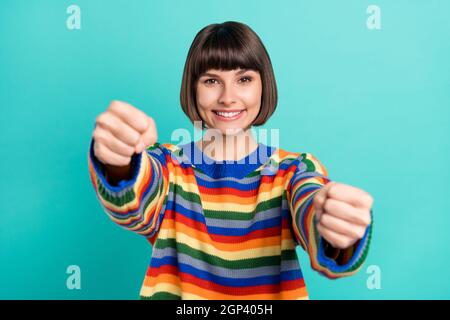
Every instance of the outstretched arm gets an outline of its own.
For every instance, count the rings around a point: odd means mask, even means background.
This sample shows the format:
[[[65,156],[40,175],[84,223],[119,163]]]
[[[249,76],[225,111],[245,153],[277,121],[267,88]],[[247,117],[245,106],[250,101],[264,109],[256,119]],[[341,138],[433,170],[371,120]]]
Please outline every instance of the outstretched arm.
[[[312,268],[331,279],[352,275],[357,272],[362,265],[367,255],[372,229],[372,212],[371,207],[373,200],[365,191],[346,185],[331,181],[328,176],[327,171],[317,158],[308,153],[303,153],[298,157],[295,171],[288,188],[289,201],[293,220],[294,235],[297,241],[309,254]],[[352,204],[358,203],[357,207]]]
[[[90,177],[98,198],[104,210],[113,221],[125,228],[147,237],[152,244],[159,229],[163,215],[165,201],[169,189],[167,159],[166,149],[156,142],[157,138],[156,126],[153,120],[140,110],[126,103],[114,100],[106,111],[97,117],[89,152],[88,161]]]

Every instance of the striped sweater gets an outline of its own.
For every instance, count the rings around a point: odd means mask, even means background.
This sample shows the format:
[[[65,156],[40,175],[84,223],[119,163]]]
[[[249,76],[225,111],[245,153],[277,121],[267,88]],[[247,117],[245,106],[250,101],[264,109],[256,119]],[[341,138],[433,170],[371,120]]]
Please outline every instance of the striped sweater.
[[[123,227],[144,236],[152,246],[152,256],[140,292],[141,299],[252,299],[308,299],[308,293],[295,249],[299,245],[309,254],[311,267],[326,277],[333,279],[352,275],[358,271],[366,257],[371,236],[372,224],[368,227],[363,238],[350,248],[343,250],[335,249],[318,234],[315,223],[312,201],[318,190],[330,181],[325,167],[310,153],[299,153],[289,152],[259,143],[256,150],[237,162],[215,161],[203,154],[194,142],[181,145],[156,143],[140,154],[133,155],[131,163],[132,170],[130,179],[121,181],[116,185],[109,184],[102,164],[95,156],[91,139],[88,161],[90,178],[102,208],[113,221]]]

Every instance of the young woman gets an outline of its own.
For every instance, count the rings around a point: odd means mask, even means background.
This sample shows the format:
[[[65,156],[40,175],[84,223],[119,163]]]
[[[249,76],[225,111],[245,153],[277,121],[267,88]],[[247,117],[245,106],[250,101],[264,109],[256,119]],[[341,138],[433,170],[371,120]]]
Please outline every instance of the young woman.
[[[208,25],[196,35],[188,54],[181,87],[181,106],[192,122],[200,121],[204,130],[216,132],[215,139],[201,139],[184,144],[158,143],[155,121],[138,109],[124,102],[113,101],[106,111],[97,117],[88,157],[90,177],[101,205],[112,220],[122,226],[146,237],[153,247],[152,256],[140,293],[143,299],[307,299],[308,295],[295,248],[298,244],[309,253],[312,268],[332,279],[352,275],[359,270],[367,254],[372,227],[372,197],[364,190],[330,180],[324,166],[311,153],[291,152],[257,142],[251,131],[251,127],[263,125],[274,112],[277,102],[277,89],[269,55],[257,34],[245,24],[234,22]]]

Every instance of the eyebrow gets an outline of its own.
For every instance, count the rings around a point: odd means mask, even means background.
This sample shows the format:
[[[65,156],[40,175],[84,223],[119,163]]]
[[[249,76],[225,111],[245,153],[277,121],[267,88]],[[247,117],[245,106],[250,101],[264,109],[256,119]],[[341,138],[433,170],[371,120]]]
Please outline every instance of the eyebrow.
[[[218,74],[205,72],[206,73],[203,73],[199,76],[201,77],[205,76],[220,77]],[[240,71],[236,72],[236,75],[239,75],[244,73],[248,71],[250,71],[250,69],[241,69]]]

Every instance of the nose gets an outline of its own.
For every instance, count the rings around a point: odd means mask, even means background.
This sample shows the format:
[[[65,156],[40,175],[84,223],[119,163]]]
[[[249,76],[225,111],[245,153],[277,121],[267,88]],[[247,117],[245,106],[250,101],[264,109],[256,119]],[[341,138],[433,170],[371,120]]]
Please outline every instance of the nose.
[[[234,104],[236,102],[235,91],[232,85],[227,83],[226,82],[223,86],[223,88],[218,100],[219,104],[222,104],[226,106]]]

